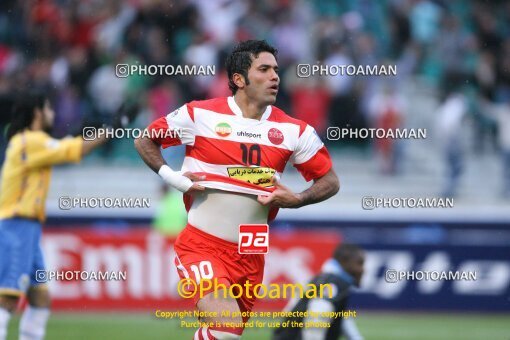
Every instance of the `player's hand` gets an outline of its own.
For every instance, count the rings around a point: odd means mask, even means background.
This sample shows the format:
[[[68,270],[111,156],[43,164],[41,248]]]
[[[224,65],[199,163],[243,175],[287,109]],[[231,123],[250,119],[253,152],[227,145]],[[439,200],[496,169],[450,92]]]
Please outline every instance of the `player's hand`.
[[[183,174],[183,176],[188,178],[193,182],[201,181],[205,180],[205,176],[201,175],[201,176],[195,174],[191,172],[187,172]],[[204,191],[205,189],[206,188],[198,184],[194,183],[192,187],[190,187],[186,193],[188,193],[188,194],[194,191]]]
[[[288,188],[280,183],[280,182],[275,180],[275,185],[276,189],[272,193],[268,195],[259,195],[257,199],[259,203],[265,206],[269,205],[281,208],[296,208],[300,206],[302,202],[300,195],[293,192]]]

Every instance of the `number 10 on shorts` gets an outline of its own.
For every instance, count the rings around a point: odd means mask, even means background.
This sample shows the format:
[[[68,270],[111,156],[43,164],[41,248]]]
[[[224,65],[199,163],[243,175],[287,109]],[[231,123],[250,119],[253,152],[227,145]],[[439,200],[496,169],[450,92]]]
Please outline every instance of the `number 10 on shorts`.
[[[238,252],[241,254],[264,254],[268,253],[269,247],[269,226],[266,224],[241,224],[239,227],[239,235]]]

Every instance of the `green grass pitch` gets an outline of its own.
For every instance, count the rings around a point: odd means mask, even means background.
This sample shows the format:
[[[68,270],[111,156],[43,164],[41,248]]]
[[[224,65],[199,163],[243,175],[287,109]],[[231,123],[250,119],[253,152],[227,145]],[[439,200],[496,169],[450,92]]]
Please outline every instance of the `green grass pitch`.
[[[439,313],[435,314],[421,313],[391,313],[367,312],[359,311],[356,320],[357,325],[366,340],[405,339],[421,340],[430,339],[451,339],[468,340],[473,339],[510,340],[510,314],[465,314]],[[89,339],[120,339],[124,340],[175,339],[192,339],[195,330],[180,328],[178,320],[167,320],[159,319],[149,313],[54,313],[49,321],[46,340]],[[271,329],[257,328],[252,328],[245,331],[242,339],[251,340],[259,340],[270,339]],[[13,340],[18,338],[17,328],[19,323],[19,315],[12,319],[9,328],[8,340]],[[267,323],[267,319],[258,319]]]

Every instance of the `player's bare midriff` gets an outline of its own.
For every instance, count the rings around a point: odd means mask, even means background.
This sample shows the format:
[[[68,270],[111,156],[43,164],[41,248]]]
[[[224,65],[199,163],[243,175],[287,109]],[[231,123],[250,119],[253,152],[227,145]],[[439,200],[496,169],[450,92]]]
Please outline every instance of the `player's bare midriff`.
[[[269,211],[269,207],[261,205],[257,200],[257,196],[211,189],[207,189],[203,192],[199,192],[195,193],[192,205],[188,215],[188,222],[195,227],[205,232],[220,238],[231,242],[238,243],[239,224],[266,224]]]

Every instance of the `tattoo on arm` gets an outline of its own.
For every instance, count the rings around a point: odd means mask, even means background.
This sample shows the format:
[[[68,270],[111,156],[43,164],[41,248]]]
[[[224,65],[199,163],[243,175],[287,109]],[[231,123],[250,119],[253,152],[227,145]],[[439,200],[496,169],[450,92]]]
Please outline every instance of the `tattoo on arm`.
[[[325,200],[333,196],[338,192],[339,188],[339,181],[337,176],[332,169],[322,177],[315,180],[313,185],[309,188],[299,194],[302,202],[299,206],[303,206],[320,202]]]
[[[135,140],[135,147],[143,161],[155,172],[157,173],[162,166],[166,164],[165,160],[163,158],[161,153],[160,146],[158,145],[148,138],[139,138]]]

